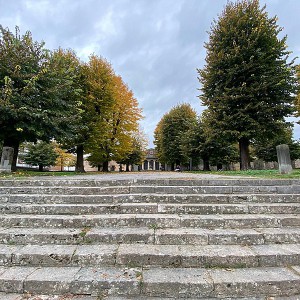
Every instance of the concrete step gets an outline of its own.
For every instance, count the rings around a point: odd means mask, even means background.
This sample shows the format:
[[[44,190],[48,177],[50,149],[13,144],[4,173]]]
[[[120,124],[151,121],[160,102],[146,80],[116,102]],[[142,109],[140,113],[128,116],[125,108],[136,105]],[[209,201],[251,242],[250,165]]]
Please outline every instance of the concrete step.
[[[240,268],[263,267],[277,267],[294,265],[300,262],[300,245],[298,244],[244,246],[234,245],[164,245],[117,244],[107,245],[8,245],[0,244],[0,266],[29,266],[62,267],[77,266],[104,267],[102,266],[146,267],[150,266],[179,268]]]
[[[194,299],[241,297],[245,298],[268,296],[294,296],[300,294],[300,266],[287,267],[246,268],[234,269],[208,269],[196,268],[192,269],[180,268],[175,269],[150,267],[150,269],[105,267],[107,268],[85,267],[0,267],[0,292],[7,293],[28,293],[60,295],[66,293],[86,295],[97,295],[100,299],[106,296],[123,296],[136,298],[141,296],[162,298],[196,298]]]
[[[0,293],[0,299],[3,300],[99,300],[99,297],[95,296],[81,295],[73,295],[69,294],[59,295],[31,295],[33,294]],[[174,300],[174,298],[158,297],[154,297],[144,296],[140,295],[140,296],[127,297],[117,296],[105,296],[104,299],[107,300],[128,300],[132,299],[139,300]],[[284,296],[274,297],[264,296],[260,297],[234,298],[234,300],[300,300],[300,295],[295,295],[293,296]],[[203,300],[220,300],[220,298],[213,298],[200,298]],[[233,300],[233,298],[229,298],[221,298],[224,300]],[[188,298],[191,300],[195,300],[197,298]]]
[[[6,293],[0,293],[0,299],[3,300],[100,300],[97,296],[79,295],[63,294],[65,295],[38,295],[30,294],[26,293],[26,294]]]
[[[249,194],[174,194],[155,194],[151,193],[145,194],[121,194],[99,195],[65,195],[43,194],[2,194],[0,188],[0,203],[14,203],[51,204],[55,203],[60,204],[99,204],[103,203],[108,204],[133,203],[149,203],[192,204],[194,203],[199,204],[215,203],[216,204],[224,204],[257,203],[300,203],[300,194],[257,194],[253,195]]]
[[[296,244],[274,245],[260,245],[250,246],[228,245],[210,245],[206,246],[186,245],[142,245],[122,244],[118,249],[116,257],[116,264],[118,265],[146,267],[150,265],[161,267],[188,268],[235,268],[258,267],[274,267],[295,265],[300,262],[300,245]]]
[[[10,228],[1,227],[0,230],[0,243],[10,245],[43,244],[61,244],[70,245],[87,244],[91,245],[96,244],[112,244],[131,243],[173,245],[252,245],[275,244],[285,244],[300,243],[300,231],[299,227],[291,228],[268,228],[246,229],[212,229],[190,228],[170,228],[162,229],[142,227],[106,228],[92,228],[88,227],[82,228],[20,228],[16,227]]]
[[[237,178],[211,179],[199,179],[193,178],[179,179],[181,178],[173,179],[120,179],[116,176],[114,180],[98,179],[92,179],[88,177],[85,179],[76,179],[76,177],[67,179],[63,178],[40,178],[36,179],[32,178],[27,178],[1,179],[0,182],[0,187],[15,187],[38,186],[50,187],[59,186],[96,187],[114,186],[118,185],[125,186],[143,186],[147,185],[152,186],[238,186],[283,186],[298,185],[300,184],[300,180],[296,179],[263,179],[249,178],[241,179]]]
[[[117,185],[115,186],[89,187],[71,186],[30,186],[16,187],[12,186],[8,187],[1,187],[1,194],[45,194],[68,195],[77,195],[81,194],[88,195],[95,195],[100,194],[104,195],[119,194],[135,194],[139,193],[170,194],[233,194],[237,193],[240,194],[291,194],[300,194],[300,185],[274,186],[210,186],[153,186],[149,185],[141,186],[123,186]]]
[[[253,214],[213,215],[186,215],[164,214],[110,214],[88,215],[37,215],[15,214],[8,214],[4,215],[0,215],[0,227],[35,227],[58,228],[108,227],[146,227],[158,229],[159,228],[178,228],[182,227],[203,228],[262,228],[295,227],[300,227],[300,215],[296,214],[275,214],[271,215],[261,214]]]
[[[188,204],[138,203],[103,204],[30,204],[24,203],[20,204],[10,203],[0,204],[0,213],[5,214],[41,214],[74,215],[97,214],[111,214],[115,213],[120,214],[146,214],[156,214],[160,213],[177,214],[288,214],[300,214],[300,203],[283,203],[279,204],[273,203],[263,203],[255,204],[251,203],[237,204]]]

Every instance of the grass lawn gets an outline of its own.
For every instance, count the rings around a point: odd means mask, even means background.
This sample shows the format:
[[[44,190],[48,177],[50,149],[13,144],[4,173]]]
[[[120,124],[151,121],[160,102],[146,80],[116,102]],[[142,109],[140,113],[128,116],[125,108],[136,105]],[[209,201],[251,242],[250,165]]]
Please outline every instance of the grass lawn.
[[[289,179],[291,178],[300,179],[300,169],[294,169],[292,173],[290,174],[280,174],[278,170],[257,170],[237,171],[217,171],[205,172],[205,173],[210,174],[216,174],[226,176],[243,176],[247,177],[252,176],[250,177],[269,178],[285,178]],[[197,171],[199,172],[194,172],[197,173],[204,173],[203,171]]]
[[[243,176],[247,177],[252,176],[250,177],[267,178],[273,178],[300,179],[300,169],[294,169],[292,173],[283,175],[279,174],[279,170],[258,170],[236,171],[212,171],[208,172],[200,171],[196,171],[190,172],[197,174],[213,174],[225,176],[236,176],[243,177]],[[26,177],[45,176],[49,177],[54,176],[69,176],[84,175],[88,175],[105,174],[102,172],[93,172],[79,173],[70,171],[66,172],[56,171],[49,172],[51,171],[42,172],[36,171],[18,170],[17,172],[7,173],[0,173],[0,178],[17,178]],[[114,172],[110,172],[110,174],[114,174]],[[117,171],[116,174],[120,174]]]

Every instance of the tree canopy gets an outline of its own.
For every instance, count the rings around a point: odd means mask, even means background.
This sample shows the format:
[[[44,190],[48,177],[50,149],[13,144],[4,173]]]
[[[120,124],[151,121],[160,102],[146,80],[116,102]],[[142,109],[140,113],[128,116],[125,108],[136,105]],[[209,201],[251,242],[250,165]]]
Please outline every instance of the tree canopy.
[[[184,103],[176,106],[172,108],[169,112],[164,115],[156,127],[154,135],[155,140],[154,141],[159,159],[162,163],[166,163],[174,167],[174,164],[179,165],[183,165],[189,163],[190,158],[187,143],[186,135],[189,130],[194,127],[197,121],[197,117],[196,113],[189,104]]]
[[[50,51],[44,47],[44,43],[34,41],[29,31],[21,35],[18,26],[14,33],[0,26],[0,123],[1,129],[0,138],[3,142],[3,146],[10,146],[14,148],[15,162],[17,157],[19,145],[23,141],[32,142],[39,140],[48,141],[53,139],[70,149],[76,149],[77,155],[76,171],[84,171],[83,162],[83,152],[85,148],[91,154],[90,159],[94,164],[102,163],[107,165],[109,160],[121,160],[130,152],[134,150],[133,136],[138,130],[138,122],[142,117],[138,102],[129,88],[120,76],[116,75],[111,65],[103,58],[95,55],[91,55],[88,62],[84,63],[79,60],[74,51],[59,49]]]
[[[202,70],[198,70],[202,88],[201,100],[215,116],[215,127],[229,140],[239,142],[241,169],[247,169],[249,165],[249,144],[256,136],[273,136],[275,124],[279,121],[283,122],[285,117],[293,113],[293,98],[296,86],[294,74],[293,61],[288,61],[289,54],[286,43],[287,37],[280,38],[278,34],[283,30],[277,24],[277,18],[268,16],[265,6],[261,8],[258,0],[244,0],[236,2],[229,2],[218,19],[213,22],[209,35],[209,41],[204,45],[207,51],[206,64]]]
[[[141,110],[138,106],[138,102],[132,92],[124,82],[120,76],[116,75],[110,64],[105,60],[100,57],[95,56],[91,56],[88,66],[86,69],[87,74],[86,76],[88,91],[88,110],[91,116],[90,127],[90,136],[86,143],[87,150],[90,154],[88,160],[95,166],[102,165],[104,171],[108,171],[108,162],[112,160],[119,161],[123,160],[129,152],[133,150],[133,135],[137,132],[139,127],[138,122],[142,117]]]
[[[1,92],[0,107],[0,112],[1,116],[0,121],[1,130],[0,135],[4,142],[4,146],[13,146],[17,155],[19,144],[24,141],[48,140],[52,138],[58,139],[72,132],[72,127],[78,104],[74,96],[78,90],[74,89],[73,81],[74,75],[74,69],[70,55],[61,51],[57,51],[51,52],[44,47],[44,43],[34,41],[29,31],[22,36],[17,26],[14,34],[0,25],[0,88]]]

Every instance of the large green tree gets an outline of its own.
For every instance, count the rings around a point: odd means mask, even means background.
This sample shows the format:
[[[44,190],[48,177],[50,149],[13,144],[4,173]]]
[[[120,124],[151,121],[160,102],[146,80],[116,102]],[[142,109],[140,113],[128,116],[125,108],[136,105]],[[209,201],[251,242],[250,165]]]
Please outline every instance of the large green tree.
[[[156,145],[156,149],[160,162],[169,164],[173,169],[175,164],[178,165],[185,165],[189,164],[190,156],[191,152],[189,151],[190,145],[186,143],[188,143],[188,139],[186,139],[187,132],[194,127],[197,121],[197,117],[196,113],[189,104],[184,103],[176,106],[172,108],[169,112],[165,114],[157,125],[155,130],[154,139],[155,137],[154,144]]]
[[[223,165],[227,165],[230,163],[237,161],[237,151],[236,147],[220,134],[220,132],[214,127],[215,121],[213,114],[208,110],[206,110],[202,112],[202,115],[198,119],[196,125],[192,130],[190,135],[191,139],[192,150],[195,154],[194,155],[202,158],[203,162],[203,170],[208,171],[210,170],[210,164],[217,166],[219,169],[223,168]]]
[[[215,127],[229,140],[239,142],[241,169],[248,169],[250,160],[249,153],[249,146],[252,140],[258,136],[272,136],[274,132],[274,125],[293,112],[293,94],[295,90],[295,81],[293,63],[288,61],[289,54],[286,43],[287,37],[280,38],[278,35],[282,29],[278,26],[276,17],[269,17],[264,7],[261,8],[258,0],[244,0],[236,2],[229,2],[217,20],[213,22],[209,35],[209,40],[205,45],[207,51],[206,64],[202,70],[198,70],[200,76],[199,79],[202,84],[202,91],[201,100],[215,116]]]
[[[0,89],[1,93],[0,104],[0,124],[1,128],[0,137],[3,141],[4,146],[9,146],[15,148],[13,168],[15,165],[19,144],[24,141],[48,140],[53,137],[58,139],[67,134],[72,132],[72,126],[77,107],[74,96],[74,88],[72,85],[73,76],[72,69],[68,69],[69,66],[59,52],[51,52],[46,49],[43,42],[40,43],[33,40],[31,33],[28,31],[22,36],[17,26],[14,34],[0,25]]]

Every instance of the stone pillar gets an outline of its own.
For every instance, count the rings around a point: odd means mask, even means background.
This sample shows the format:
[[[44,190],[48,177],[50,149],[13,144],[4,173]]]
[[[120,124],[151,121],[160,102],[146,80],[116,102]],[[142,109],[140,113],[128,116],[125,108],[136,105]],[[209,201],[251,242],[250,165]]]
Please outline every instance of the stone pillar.
[[[292,166],[291,162],[289,149],[288,145],[284,144],[276,146],[277,155],[279,167],[279,172],[282,174],[290,174],[292,171]]]
[[[14,149],[15,148],[9,147],[3,147],[2,152],[1,162],[0,167],[0,172],[6,172],[10,173],[11,171],[11,167],[13,159]]]

